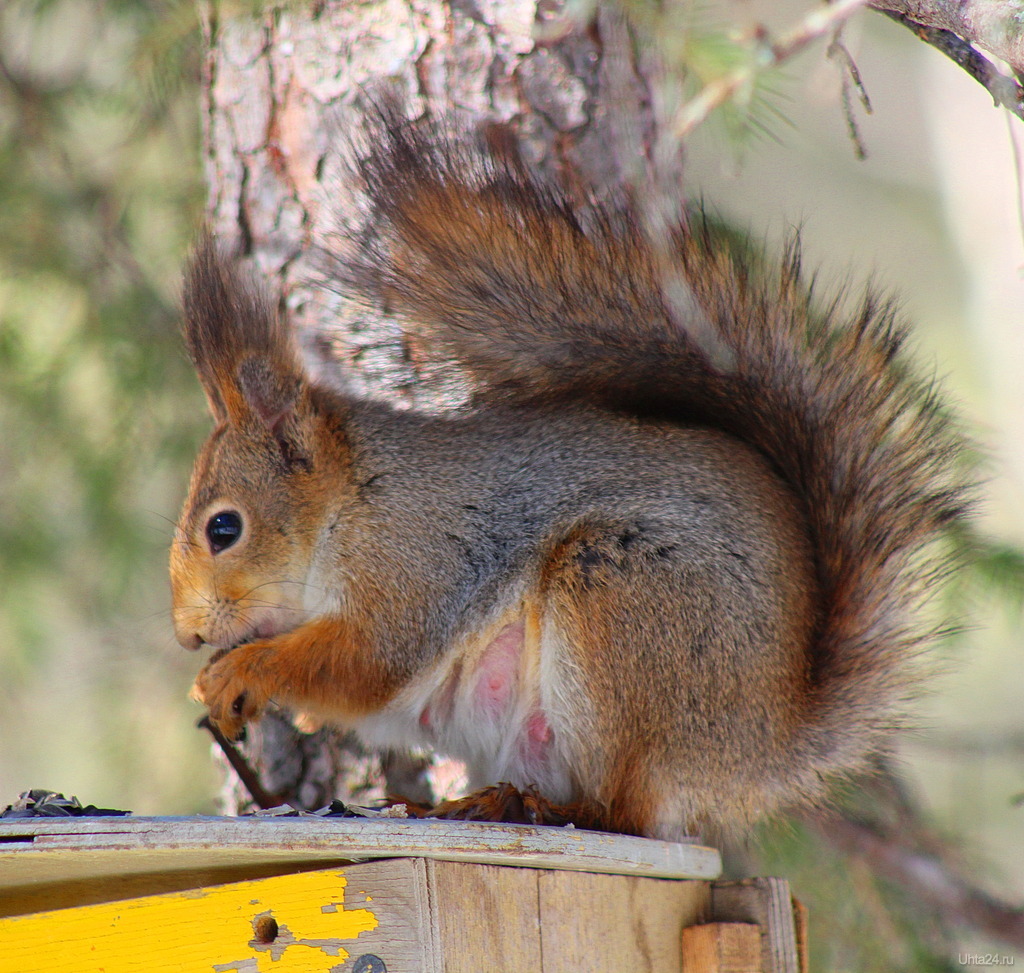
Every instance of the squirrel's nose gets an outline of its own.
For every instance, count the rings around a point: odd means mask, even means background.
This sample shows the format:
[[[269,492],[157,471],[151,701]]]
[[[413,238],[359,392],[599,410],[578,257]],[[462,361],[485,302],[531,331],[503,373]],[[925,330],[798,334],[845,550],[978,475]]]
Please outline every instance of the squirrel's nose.
[[[186,649],[190,651],[197,651],[204,642],[200,635],[194,633],[190,634],[183,633],[177,636],[179,643]]]

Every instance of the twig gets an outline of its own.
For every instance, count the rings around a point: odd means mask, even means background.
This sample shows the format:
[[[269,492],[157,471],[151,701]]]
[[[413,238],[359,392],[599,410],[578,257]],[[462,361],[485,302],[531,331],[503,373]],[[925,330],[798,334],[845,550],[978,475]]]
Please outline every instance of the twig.
[[[774,42],[763,28],[756,35],[755,57],[746,65],[709,84],[693,99],[683,107],[673,127],[673,134],[680,138],[685,137],[706,120],[713,110],[723,104],[751,82],[759,71],[782,64],[816,40],[827,34],[843,23],[859,9],[867,4],[868,0],[839,0],[833,4],[815,8],[797,24]]]
[[[1013,169],[1016,182],[1017,196],[1017,210],[1018,226],[1021,233],[1022,241],[1024,243],[1024,167],[1022,167],[1022,154],[1019,136],[1019,130],[1013,128],[1012,124],[1007,117],[1007,126],[1013,161]]]
[[[871,102],[855,61],[843,42],[841,35],[844,25],[840,25],[836,30],[826,52],[826,57],[830,60],[842,62],[841,70],[841,86],[843,113],[846,121],[849,135],[854,145],[857,159],[862,160],[867,159],[867,150],[859,129],[851,95],[852,89],[857,92],[863,110],[869,115],[873,111]]]
[[[1021,12],[1019,0],[870,0],[870,6],[881,11],[893,10],[907,16],[912,22],[946,30],[1004,62],[1020,79],[1024,68],[1024,35],[1021,31]]]
[[[901,12],[874,7],[880,12],[908,28],[921,40],[943,53],[969,74],[987,90],[997,106],[1004,107],[1017,117],[1024,120],[1024,88],[1012,78],[1002,72],[970,43],[951,31],[918,23]]]
[[[886,876],[931,905],[941,915],[946,928],[968,927],[985,932],[1016,948],[1024,948],[1024,909],[1008,905],[965,881],[935,849],[921,850],[912,846],[915,842],[901,840],[901,836],[889,834],[846,817],[817,815],[808,817],[808,823],[826,840],[846,853],[863,856],[875,873]]]
[[[264,788],[257,775],[234,744],[224,736],[208,715],[198,721],[197,727],[208,731],[221,749],[233,769],[257,806],[262,810],[278,807],[283,803],[283,798],[279,795],[272,794]]]

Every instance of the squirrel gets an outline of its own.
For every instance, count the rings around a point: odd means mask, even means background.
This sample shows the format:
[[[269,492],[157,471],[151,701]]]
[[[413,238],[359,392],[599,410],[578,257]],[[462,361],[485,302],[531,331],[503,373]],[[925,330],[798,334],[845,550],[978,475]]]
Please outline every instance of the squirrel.
[[[184,336],[216,425],[199,454],[171,553],[174,626],[183,647],[215,647],[192,692],[224,732],[234,737],[271,702],[356,730],[370,746],[424,746],[464,761],[472,787],[507,781],[580,809],[603,829],[664,839],[745,828],[766,813],[823,798],[827,785],[884,746],[920,679],[916,661],[931,636],[923,603],[949,562],[939,539],[965,516],[971,497],[958,465],[959,435],[933,384],[915,378],[902,349],[907,334],[891,304],[869,293],[855,313],[817,305],[802,277],[797,244],[774,264],[695,211],[678,220],[665,247],[651,243],[633,202],[576,202],[511,161],[392,118],[357,165],[371,216],[366,231],[333,263],[337,286],[398,319],[417,344],[457,363],[473,387],[469,404],[450,413],[427,414],[340,392],[310,378],[278,305],[208,236],[199,243],[185,271]]]

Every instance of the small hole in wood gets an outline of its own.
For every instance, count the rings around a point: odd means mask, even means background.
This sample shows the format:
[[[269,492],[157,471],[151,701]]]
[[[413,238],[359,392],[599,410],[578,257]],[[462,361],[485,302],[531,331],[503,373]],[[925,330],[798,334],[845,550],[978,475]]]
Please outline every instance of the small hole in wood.
[[[254,939],[256,943],[263,944],[269,944],[274,942],[278,934],[279,930],[277,921],[272,916],[259,916],[253,920]]]

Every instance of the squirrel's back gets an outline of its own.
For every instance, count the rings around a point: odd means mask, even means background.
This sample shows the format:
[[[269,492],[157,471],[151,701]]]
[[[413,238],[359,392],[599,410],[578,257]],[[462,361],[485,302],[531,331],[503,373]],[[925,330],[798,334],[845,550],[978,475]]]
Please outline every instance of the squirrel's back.
[[[790,490],[809,543],[814,606],[798,696],[801,717],[787,745],[788,770],[780,799],[819,792],[822,777],[856,767],[898,721],[917,677],[914,661],[932,633],[923,612],[928,587],[941,576],[946,563],[933,544],[966,507],[967,487],[958,468],[959,440],[932,386],[913,377],[901,350],[906,335],[891,306],[868,294],[855,312],[845,316],[838,301],[820,311],[801,279],[798,248],[793,245],[778,266],[744,252],[698,214],[655,246],[629,206],[575,205],[516,166],[417,131],[414,125],[389,119],[382,124],[377,145],[359,166],[373,210],[369,228],[333,269],[345,287],[399,318],[420,341],[458,362],[472,380],[478,403],[579,404],[623,414],[721,430],[751,446]]]

